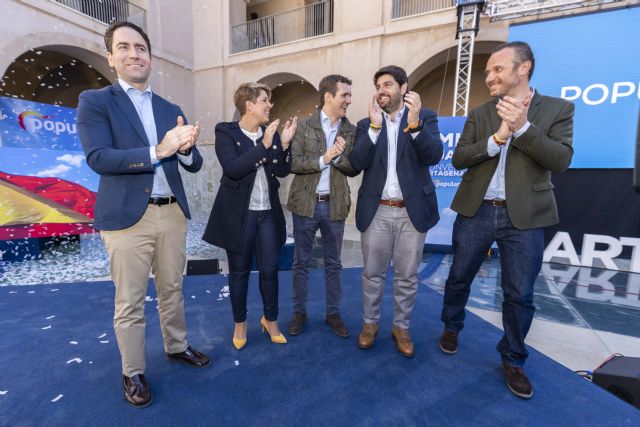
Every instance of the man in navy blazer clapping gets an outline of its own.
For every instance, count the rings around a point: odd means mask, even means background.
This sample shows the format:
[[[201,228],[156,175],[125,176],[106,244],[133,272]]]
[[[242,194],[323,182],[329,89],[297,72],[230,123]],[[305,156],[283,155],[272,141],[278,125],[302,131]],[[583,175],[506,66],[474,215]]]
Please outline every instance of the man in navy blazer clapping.
[[[403,356],[413,357],[414,347],[409,334],[409,325],[418,286],[417,271],[421,258],[427,230],[435,225],[439,219],[435,190],[428,167],[439,163],[443,152],[436,115],[433,111],[421,108],[420,96],[416,92],[408,91],[408,80],[405,70],[396,66],[386,66],[377,71],[374,76],[375,92],[369,106],[369,117],[360,121],[357,126],[354,147],[349,159],[355,169],[364,172],[356,209],[356,226],[362,233],[361,240],[364,263],[362,276],[364,324],[358,339],[359,348],[366,349],[373,346],[378,330],[381,304],[389,261],[392,260],[394,268],[393,291],[394,302],[392,336],[396,341],[398,350]]]

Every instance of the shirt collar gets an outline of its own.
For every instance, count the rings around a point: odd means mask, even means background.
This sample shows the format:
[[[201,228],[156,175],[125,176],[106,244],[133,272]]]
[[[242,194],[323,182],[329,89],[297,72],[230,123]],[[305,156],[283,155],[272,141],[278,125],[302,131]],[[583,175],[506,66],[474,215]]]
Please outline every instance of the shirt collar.
[[[127,82],[125,80],[118,78],[118,81],[120,85],[127,94],[128,94],[131,89],[138,92],[143,93],[147,93],[152,94],[151,88],[150,87],[150,83],[143,91],[139,91],[139,90],[135,88]]]
[[[327,125],[328,128],[332,130],[336,129],[338,125],[340,122],[340,120],[337,120],[335,125],[333,128],[331,125],[331,121],[329,117],[321,110],[320,113],[321,118],[321,122]]]
[[[404,107],[396,114],[395,120],[396,119],[394,123],[399,123],[403,116],[406,108],[406,106],[402,106]],[[385,119],[386,120],[390,120],[390,118],[391,116],[387,113],[383,111],[382,113]]]

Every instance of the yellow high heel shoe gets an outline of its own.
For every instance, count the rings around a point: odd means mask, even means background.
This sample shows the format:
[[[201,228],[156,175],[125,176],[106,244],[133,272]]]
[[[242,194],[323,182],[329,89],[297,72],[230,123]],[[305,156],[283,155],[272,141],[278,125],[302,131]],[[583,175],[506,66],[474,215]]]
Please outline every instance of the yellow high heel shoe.
[[[246,344],[247,343],[246,332],[246,325],[245,327],[245,338],[241,339],[236,338],[235,336],[235,332],[234,330],[234,335],[232,339],[233,345],[237,350],[241,350]]]
[[[261,324],[263,333],[266,331],[270,336],[272,342],[279,344],[287,344],[287,340],[281,332],[278,336],[271,335],[267,326],[267,321],[266,319],[263,315],[260,322]]]
[[[246,344],[247,343],[247,339],[246,338],[242,339],[238,339],[234,337],[233,337],[232,341],[234,346],[237,350],[241,350]]]

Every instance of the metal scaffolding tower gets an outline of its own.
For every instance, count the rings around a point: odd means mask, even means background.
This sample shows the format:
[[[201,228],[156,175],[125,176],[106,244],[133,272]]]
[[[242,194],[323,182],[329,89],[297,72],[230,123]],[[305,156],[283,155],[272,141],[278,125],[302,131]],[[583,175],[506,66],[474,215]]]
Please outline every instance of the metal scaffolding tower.
[[[490,17],[490,21],[508,20],[533,15],[538,15],[570,9],[620,2],[625,2],[629,5],[640,4],[640,0],[486,0],[460,0],[456,0],[458,18],[456,36],[459,41],[458,46],[456,75],[453,108],[453,116],[466,116],[468,111],[468,103],[470,90],[472,66],[475,38],[479,29],[480,15],[482,11]]]
[[[457,0],[457,26],[456,37],[459,41],[457,55],[457,67],[453,108],[453,116],[461,115],[466,116],[467,114],[472,70],[472,66],[475,37],[479,29],[479,25],[480,13],[484,4],[484,0]]]

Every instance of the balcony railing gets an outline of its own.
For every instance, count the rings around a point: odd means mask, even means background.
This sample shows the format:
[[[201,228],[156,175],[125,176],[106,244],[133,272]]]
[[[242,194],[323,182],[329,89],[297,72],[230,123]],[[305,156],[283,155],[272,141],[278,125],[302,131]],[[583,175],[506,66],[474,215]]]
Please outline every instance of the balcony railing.
[[[66,6],[106,24],[109,24],[115,21],[129,21],[146,30],[146,11],[134,4],[126,0],[53,0],[58,3]]]
[[[456,6],[456,0],[392,0],[392,19],[395,19],[420,14],[435,11],[446,9]]]
[[[333,24],[334,0],[324,0],[316,3],[254,20],[231,27],[231,53],[242,52],[325,34],[333,32]]]

